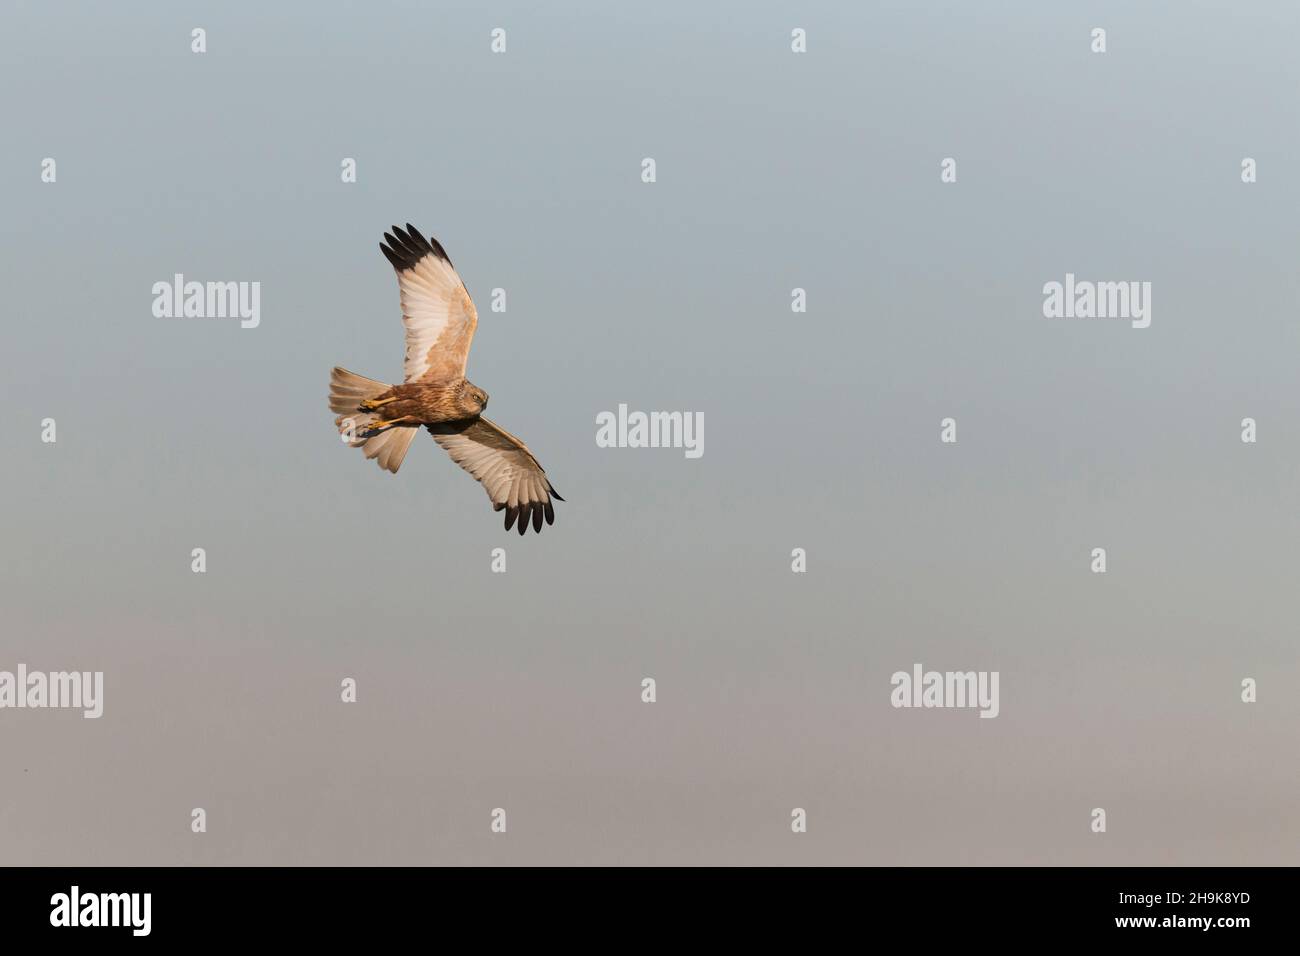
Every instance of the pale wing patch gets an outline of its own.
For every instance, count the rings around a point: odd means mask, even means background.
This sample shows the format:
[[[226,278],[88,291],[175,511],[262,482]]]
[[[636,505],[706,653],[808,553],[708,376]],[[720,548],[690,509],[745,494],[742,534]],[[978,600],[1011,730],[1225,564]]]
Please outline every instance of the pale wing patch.
[[[387,244],[380,247],[397,272],[406,343],[404,369],[404,381],[439,381],[464,377],[468,354],[477,324],[476,308],[440,243],[426,239],[408,223],[405,231],[397,227],[384,236]]]
[[[565,500],[553,489],[540,465],[522,442],[487,419],[480,418],[468,423],[453,423],[428,426],[435,439],[456,462],[483,485],[496,510],[506,510],[505,526],[508,531],[518,519],[520,535],[524,534],[530,521],[535,531],[540,532],[542,523],[553,524],[554,514],[552,499]]]

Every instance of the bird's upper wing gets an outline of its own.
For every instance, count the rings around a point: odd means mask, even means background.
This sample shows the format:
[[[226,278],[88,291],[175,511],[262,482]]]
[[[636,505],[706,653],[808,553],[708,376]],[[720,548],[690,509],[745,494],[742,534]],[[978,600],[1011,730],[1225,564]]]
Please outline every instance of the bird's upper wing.
[[[507,531],[518,518],[520,535],[524,534],[530,521],[535,531],[540,533],[543,517],[548,525],[554,522],[554,511],[551,499],[564,500],[550,484],[541,466],[521,441],[489,420],[481,417],[472,421],[447,423],[427,426],[434,438],[451,456],[453,460],[483,484],[496,510],[506,510],[505,527]]]
[[[404,381],[437,381],[464,377],[468,354],[477,323],[476,310],[463,283],[455,271],[445,251],[436,240],[429,241],[408,223],[405,231],[394,226],[380,248],[397,272],[406,338]]]

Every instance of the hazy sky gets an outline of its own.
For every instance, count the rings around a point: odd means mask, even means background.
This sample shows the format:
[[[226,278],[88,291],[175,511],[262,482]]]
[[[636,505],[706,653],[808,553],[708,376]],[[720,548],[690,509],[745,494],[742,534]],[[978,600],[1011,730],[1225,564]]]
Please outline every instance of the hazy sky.
[[[590,3],[7,3],[0,24],[0,88],[6,91],[0,169],[0,277],[5,303],[0,668],[104,671],[104,717],[61,710],[0,710],[0,864],[545,863],[1300,864],[1300,703],[1295,614],[1300,532],[1300,392],[1297,388],[1297,5],[1290,3]],[[540,537],[507,535],[483,492],[425,435],[393,477],[339,444],[325,400],[331,365],[395,381],[403,349],[395,278],[377,246],[389,224],[410,222],[444,243],[480,310],[469,376],[490,393],[493,418],[528,442],[567,501]],[[1000,672],[1001,714],[891,708],[891,673],[925,668]],[[1042,287],[1066,276],[1152,283],[1152,322],[1044,318]],[[180,272],[189,279],[261,282],[261,322],[153,317],[151,286]],[[703,412],[706,451],[597,448],[595,415],[618,408]],[[1090,573],[1092,548],[1107,548],[1108,572]],[[1258,161],[1258,183],[1241,182],[1242,157]],[[793,807],[807,809],[808,833],[791,833]],[[1092,28],[1107,29],[1107,53],[1090,52]],[[507,809],[508,833],[489,832],[495,807]],[[207,810],[208,833],[191,833],[193,807]],[[207,29],[207,53],[191,53],[192,28]],[[1092,808],[1106,808],[1107,833],[1090,832]],[[357,159],[358,182],[339,181],[344,157]],[[340,702],[342,678],[357,680],[357,703]],[[944,157],[957,160],[957,183],[939,182]],[[1245,677],[1258,680],[1258,703],[1240,702]],[[1242,418],[1258,421],[1258,442],[1240,441]],[[939,442],[945,417],[957,420],[957,444]],[[807,574],[791,573],[794,547],[807,549]],[[193,548],[207,549],[207,573],[191,573]],[[807,313],[791,312],[793,288],[807,289]],[[807,53],[790,51],[794,27],[807,30]],[[57,420],[57,443],[41,442],[42,419]]]

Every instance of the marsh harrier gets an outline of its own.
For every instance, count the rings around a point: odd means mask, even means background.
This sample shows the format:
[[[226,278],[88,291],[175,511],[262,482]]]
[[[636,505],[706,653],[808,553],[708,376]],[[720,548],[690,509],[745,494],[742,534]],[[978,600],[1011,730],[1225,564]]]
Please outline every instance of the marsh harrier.
[[[456,463],[482,484],[497,511],[505,510],[506,531],[517,521],[520,536],[531,523],[535,531],[555,520],[552,498],[563,501],[525,444],[481,414],[488,404],[488,394],[465,378],[467,358],[477,324],[476,308],[438,240],[428,240],[408,223],[405,231],[394,226],[380,248],[397,273],[406,343],[403,384],[390,385],[335,367],[332,372],[329,405],[342,438],[389,472],[397,472],[418,430],[425,426]]]

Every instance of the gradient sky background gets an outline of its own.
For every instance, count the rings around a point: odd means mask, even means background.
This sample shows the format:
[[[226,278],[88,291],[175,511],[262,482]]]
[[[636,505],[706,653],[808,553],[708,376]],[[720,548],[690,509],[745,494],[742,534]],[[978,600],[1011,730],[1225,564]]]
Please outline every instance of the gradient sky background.
[[[587,3],[6,3],[0,37],[5,146],[0,151],[0,269],[5,319],[0,668],[104,670],[106,715],[0,710],[0,864],[48,864],[1293,864],[1300,863],[1300,679],[1295,628],[1300,537],[1300,390],[1296,389],[1299,11],[1294,3]],[[506,535],[485,496],[425,435],[394,478],[337,442],[325,399],[332,364],[393,381],[403,358],[396,283],[377,246],[388,225],[409,221],[443,241],[481,311],[469,376],[491,393],[493,418],[528,441],[567,500],[541,537]],[[912,667],[1001,671],[1001,715],[891,709],[889,675]],[[1153,324],[1042,318],[1042,288],[1063,276],[1152,282]],[[595,447],[595,414],[618,406],[704,412],[705,454]],[[191,278],[262,282],[262,323],[152,317],[153,282]],[[1089,573],[1090,549],[1108,548],[1109,573]],[[1259,183],[1240,183],[1241,157],[1259,161]],[[341,158],[358,159],[359,183],[339,182]],[[944,156],[958,159],[958,184],[938,182]],[[944,416],[958,419],[958,444],[938,442]],[[1241,678],[1259,681],[1259,703],[1239,702]],[[790,573],[791,548],[808,549],[808,574]],[[489,833],[492,808],[507,808],[509,833]],[[1092,27],[1107,28],[1109,53],[1090,53]],[[208,833],[190,833],[190,808],[207,809]],[[794,806],[808,809],[808,834],[789,832]],[[208,53],[190,53],[192,27],[208,29]],[[191,548],[207,548],[208,573],[190,573]],[[355,706],[338,701],[344,676],[360,684]],[[789,52],[794,26],[808,30],[808,54]],[[1258,445],[1239,441],[1245,416],[1259,421]],[[790,313],[793,287],[808,289],[808,313]],[[508,53],[488,52],[495,26],[508,30]],[[40,443],[44,417],[58,419],[58,444]],[[657,159],[658,183],[640,182],[642,157]],[[658,703],[640,703],[644,676],[658,680]],[[58,183],[39,181],[45,156],[58,160]],[[1107,834],[1088,830],[1096,806],[1108,810]],[[510,570],[491,574],[490,549],[501,546]],[[508,290],[508,313],[489,311],[496,286]]]

